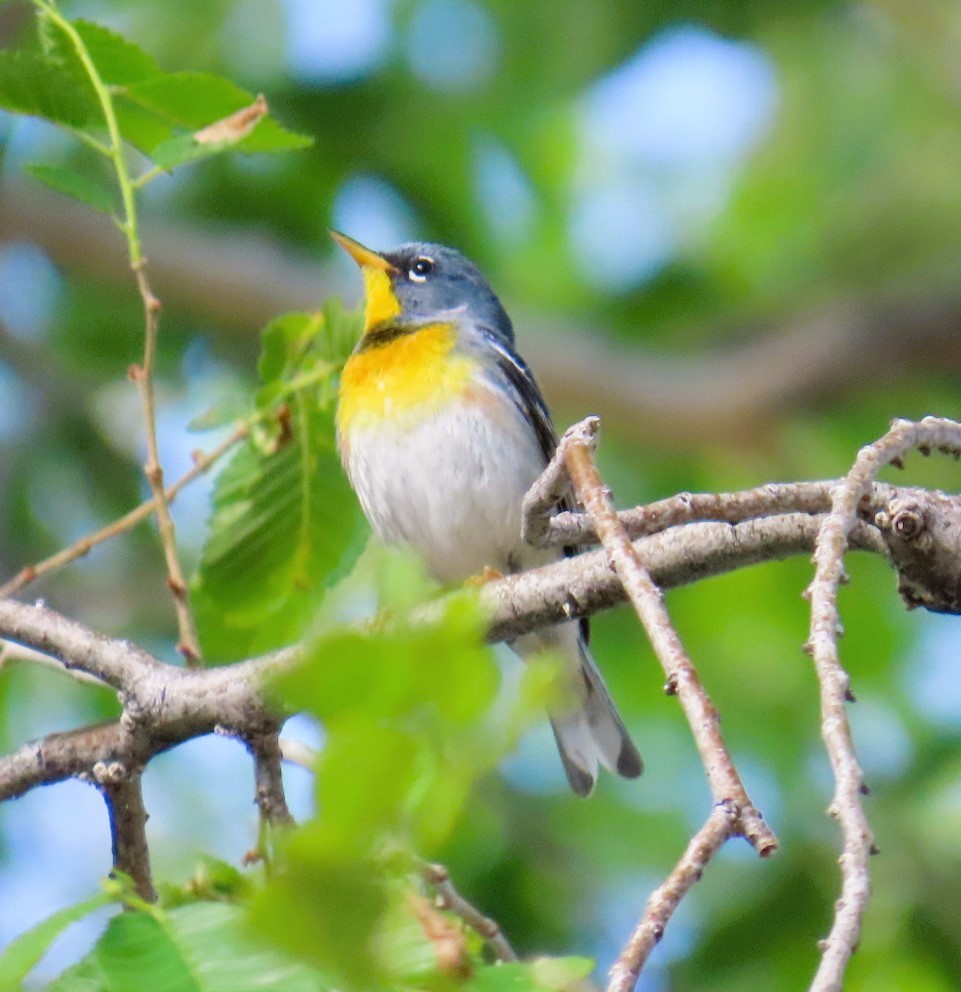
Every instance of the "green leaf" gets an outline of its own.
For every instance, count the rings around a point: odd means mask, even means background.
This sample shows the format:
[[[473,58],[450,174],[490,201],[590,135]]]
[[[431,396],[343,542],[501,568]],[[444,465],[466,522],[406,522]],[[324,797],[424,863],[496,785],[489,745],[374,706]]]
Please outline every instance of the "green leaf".
[[[154,916],[141,913],[123,913],[112,919],[96,948],[96,957],[107,986],[113,992],[191,992],[201,992],[190,966],[166,929]]]
[[[238,141],[198,142],[193,135],[182,135],[164,140],[150,150],[150,156],[156,165],[165,170],[170,170],[177,166],[211,157],[229,150],[240,150],[248,153],[261,152],[278,152],[309,147],[311,139],[286,130],[266,117],[256,125],[249,135]]]
[[[397,985],[398,969],[419,979],[436,967],[433,951],[407,920],[398,932],[397,879],[389,875],[385,848],[398,852],[392,860],[407,871],[404,853],[413,849],[429,855],[450,838],[479,779],[501,761],[509,741],[493,728],[499,673],[492,652],[483,644],[483,620],[473,594],[448,597],[436,610],[435,622],[392,620],[366,631],[336,630],[308,649],[301,665],[275,681],[285,706],[305,710],[322,720],[327,737],[317,765],[316,786],[320,815],[290,836],[281,856],[282,870],[253,901],[254,924],[284,947],[332,971],[344,986]],[[399,552],[367,555],[361,567],[375,573],[389,588],[408,571],[398,566]],[[410,591],[394,588],[391,605],[407,603]],[[292,904],[303,908],[293,924],[283,909]],[[405,585],[423,589],[423,580],[416,576]]]
[[[250,875],[244,873],[233,865],[210,856],[203,855],[193,875],[184,885],[161,884],[161,901],[165,908],[170,909],[181,905],[203,901],[238,902],[253,890],[253,882]]]
[[[173,127],[150,110],[124,100],[117,96],[114,100],[114,110],[123,139],[145,155],[149,155],[152,149],[173,137],[174,133]]]
[[[373,944],[378,925],[388,905],[386,890],[373,865],[369,863],[348,864],[324,852],[322,833],[312,823],[291,837],[288,845],[289,869],[276,877],[252,900],[249,915],[253,928],[280,947],[338,978],[337,988],[372,987],[378,971]]]
[[[106,992],[102,973],[96,961],[89,957],[68,969],[46,988],[45,992]]]
[[[104,83],[108,85],[125,85],[139,82],[161,73],[160,68],[152,57],[138,46],[106,27],[86,20],[75,20],[73,25],[83,42]]]
[[[583,957],[540,957],[528,963],[513,963],[488,966],[478,970],[477,974],[465,984],[465,992],[563,992],[580,988],[593,970],[594,960]]]
[[[195,585],[195,603],[205,649],[210,657],[227,661],[298,640],[307,622],[315,616],[325,589],[353,566],[366,536],[357,503],[344,474],[334,445],[333,404],[335,396],[334,363],[324,358],[343,337],[343,313],[335,309],[323,314],[291,314],[275,320],[265,330],[261,369],[265,383],[257,395],[257,405],[269,418],[268,424],[239,447],[214,484],[212,515]]]
[[[320,331],[329,326],[320,313],[291,312],[273,319],[261,333],[261,353],[258,363],[258,374],[265,384],[278,383],[290,378],[301,368],[308,353],[316,344]]]
[[[66,166],[40,163],[32,163],[24,166],[25,171],[44,184],[104,213],[111,214],[115,206],[114,196],[111,191],[85,175]]]
[[[150,112],[165,125],[195,132],[251,105],[255,99],[254,95],[222,77],[207,73],[182,72],[157,76],[129,86],[117,94],[117,105],[130,104]],[[166,168],[232,148],[247,152],[277,152],[308,147],[312,144],[312,138],[286,130],[268,115],[261,120],[249,134],[240,141],[206,144],[198,143],[191,134],[167,138],[149,150],[156,164]]]
[[[244,443],[218,477],[214,487],[213,513],[198,575],[197,606],[207,650],[213,657],[267,650],[299,639],[304,625],[318,607],[323,589],[349,569],[362,547],[358,510],[335,450],[332,412],[319,406],[315,390],[296,398],[290,416],[290,435],[262,448],[253,438]]]
[[[249,405],[242,396],[233,392],[216,402],[208,409],[191,420],[187,426],[188,431],[199,433],[217,429],[236,423],[249,413]]]
[[[589,976],[595,967],[593,958],[569,956],[567,957],[539,957],[530,962],[528,966],[538,988],[552,992],[557,992],[577,985]]]
[[[33,53],[18,51],[0,51],[0,109],[15,113],[35,116],[70,127],[80,128],[95,117],[96,109],[91,103],[88,92],[75,84],[74,78],[55,61]]]
[[[211,73],[193,72],[169,73],[125,87],[121,94],[123,98],[148,109],[172,125],[194,131],[204,127],[252,103],[255,96],[227,79]]]
[[[44,955],[52,942],[71,924],[114,901],[112,894],[100,893],[95,897],[62,910],[42,921],[10,943],[0,956],[0,990],[15,989]]]
[[[316,972],[289,962],[275,952],[263,949],[241,926],[241,912],[237,907],[216,903],[197,903],[156,915],[124,913],[113,919],[92,954],[103,981],[103,987],[110,992],[316,992],[329,987]]]

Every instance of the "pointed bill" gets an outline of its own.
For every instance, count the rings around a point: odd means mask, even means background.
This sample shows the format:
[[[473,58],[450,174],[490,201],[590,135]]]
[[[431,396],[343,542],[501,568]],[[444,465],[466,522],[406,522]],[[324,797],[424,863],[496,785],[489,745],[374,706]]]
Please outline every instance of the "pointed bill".
[[[381,255],[357,241],[335,230],[330,230],[329,232],[334,241],[346,250],[360,267],[384,271],[389,273],[396,272],[396,268]]]

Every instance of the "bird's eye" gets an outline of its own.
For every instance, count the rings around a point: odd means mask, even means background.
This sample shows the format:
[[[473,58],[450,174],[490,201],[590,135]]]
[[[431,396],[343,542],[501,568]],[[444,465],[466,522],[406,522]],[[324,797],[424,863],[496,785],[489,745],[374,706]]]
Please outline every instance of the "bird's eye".
[[[412,264],[408,272],[409,277],[412,281],[421,282],[426,281],[427,277],[434,269],[434,261],[430,258],[426,256],[420,256]]]

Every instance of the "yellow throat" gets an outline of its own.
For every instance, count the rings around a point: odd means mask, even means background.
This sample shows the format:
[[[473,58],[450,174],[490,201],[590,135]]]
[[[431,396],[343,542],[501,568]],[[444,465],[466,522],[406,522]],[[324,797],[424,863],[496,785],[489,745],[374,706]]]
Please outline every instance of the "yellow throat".
[[[335,240],[348,251],[361,268],[365,289],[365,326],[360,345],[347,362],[341,376],[336,425],[342,446],[350,443],[348,436],[352,430],[391,425],[408,425],[463,394],[473,380],[476,364],[469,356],[456,354],[457,328],[451,323],[430,322],[405,325],[401,303],[394,292],[392,278],[398,272],[387,259],[346,236],[331,231]]]
[[[364,334],[368,333],[379,325],[384,324],[401,314],[402,307],[393,289],[390,273],[383,269],[362,264],[361,268],[365,289],[365,323]]]

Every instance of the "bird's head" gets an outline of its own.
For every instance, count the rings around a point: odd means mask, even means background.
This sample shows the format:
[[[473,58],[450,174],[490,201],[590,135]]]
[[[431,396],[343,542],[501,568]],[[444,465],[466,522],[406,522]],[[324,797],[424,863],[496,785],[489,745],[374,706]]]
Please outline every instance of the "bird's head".
[[[498,298],[475,265],[456,250],[439,244],[410,242],[390,251],[379,253],[338,232],[332,231],[331,235],[353,258],[361,268],[365,287],[365,334],[391,323],[421,323],[450,320],[467,320],[482,324],[509,340],[514,340],[511,323]]]

